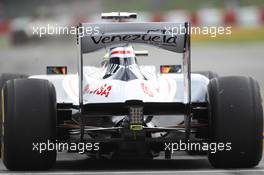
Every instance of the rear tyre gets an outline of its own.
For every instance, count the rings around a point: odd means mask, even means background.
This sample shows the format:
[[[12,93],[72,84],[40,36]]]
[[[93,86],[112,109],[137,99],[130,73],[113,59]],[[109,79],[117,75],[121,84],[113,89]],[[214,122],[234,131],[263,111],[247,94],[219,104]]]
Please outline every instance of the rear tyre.
[[[3,100],[4,104],[3,109],[4,109],[3,122],[3,131],[4,131],[2,147],[3,155],[3,162],[7,169],[12,170],[45,170],[50,169],[56,160],[56,149],[48,150],[44,150],[41,154],[32,144],[52,142],[55,143],[56,135],[56,95],[54,87],[49,81],[36,79],[14,79],[16,80],[11,80],[6,83],[3,89],[4,96]]]
[[[192,73],[200,74],[206,77],[210,80],[214,78],[218,78],[219,76],[218,74],[212,71],[196,71]],[[207,151],[199,150],[190,150],[186,151],[188,154],[193,156],[198,155],[207,155]],[[198,121],[199,123],[199,120]]]
[[[210,71],[195,71],[197,72],[192,72],[195,73],[200,74],[205,76],[210,80],[214,78],[215,78],[219,77],[217,73]]]
[[[256,80],[246,77],[224,77],[213,79],[210,82],[208,86],[209,102],[209,109],[210,113],[209,118],[210,142],[215,143],[224,143],[227,147],[227,143],[231,143],[231,149],[226,147],[229,151],[218,151],[214,153],[209,152],[208,158],[212,166],[219,168],[247,168],[257,166],[260,160],[261,160],[263,143],[262,139],[263,125],[263,115],[259,85]]]
[[[0,74],[0,90],[1,91],[6,81],[14,79],[18,79],[27,78],[27,76],[25,75],[19,74],[3,73],[4,74]],[[2,100],[0,100],[0,149],[1,151],[1,146],[2,132]],[[0,99],[2,99],[2,94],[0,91],[0,96],[1,98]],[[0,158],[1,156],[1,152],[0,153]]]

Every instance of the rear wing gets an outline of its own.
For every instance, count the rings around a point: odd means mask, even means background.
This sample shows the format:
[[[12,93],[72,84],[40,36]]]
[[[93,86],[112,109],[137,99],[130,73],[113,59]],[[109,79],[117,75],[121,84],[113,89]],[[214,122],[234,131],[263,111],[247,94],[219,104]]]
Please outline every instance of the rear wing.
[[[99,23],[84,23],[79,26],[80,38],[80,42],[82,46],[81,51],[83,54],[91,52],[110,46],[125,43],[138,43],[152,45],[159,47],[163,49],[179,53],[184,53],[185,31],[186,31],[184,23]],[[91,32],[86,32],[88,28]]]
[[[106,47],[115,46],[122,44],[130,43],[134,43],[145,44],[154,46],[170,51],[178,53],[183,53],[183,67],[185,92],[184,95],[185,98],[184,103],[186,104],[190,103],[191,99],[190,74],[190,33],[189,35],[190,23],[175,23],[157,22],[159,23],[151,22],[145,23],[83,23],[78,26],[78,35],[77,41],[79,48],[78,68],[79,80],[79,102],[81,107],[83,103],[83,54],[90,53]]]

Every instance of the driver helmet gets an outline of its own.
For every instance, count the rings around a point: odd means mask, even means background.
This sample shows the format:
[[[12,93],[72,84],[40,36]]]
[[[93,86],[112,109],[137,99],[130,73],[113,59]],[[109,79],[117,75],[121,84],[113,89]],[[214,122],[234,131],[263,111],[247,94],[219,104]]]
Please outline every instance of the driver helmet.
[[[127,66],[126,65],[136,64],[136,61],[135,52],[132,46],[124,46],[122,47],[117,47],[110,49],[109,56],[109,64],[115,64]]]

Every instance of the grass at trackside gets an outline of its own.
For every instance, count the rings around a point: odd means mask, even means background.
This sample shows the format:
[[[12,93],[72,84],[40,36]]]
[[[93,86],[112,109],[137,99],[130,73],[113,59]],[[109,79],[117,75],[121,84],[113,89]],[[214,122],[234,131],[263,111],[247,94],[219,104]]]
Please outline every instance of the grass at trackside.
[[[245,28],[237,28],[233,27],[231,31],[232,31],[231,35],[217,35],[216,37],[212,37],[209,35],[192,35],[192,42],[197,43],[205,42],[214,43],[236,43],[255,42],[263,42],[264,44],[264,26],[260,26],[262,27],[255,27],[249,28],[251,27]]]

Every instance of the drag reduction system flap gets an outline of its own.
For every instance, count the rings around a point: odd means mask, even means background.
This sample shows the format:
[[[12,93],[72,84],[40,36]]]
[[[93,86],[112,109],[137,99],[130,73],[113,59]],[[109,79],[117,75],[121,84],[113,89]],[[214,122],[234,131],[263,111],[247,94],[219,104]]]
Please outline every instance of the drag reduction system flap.
[[[183,53],[184,51],[186,33],[187,29],[185,23],[169,23],[165,22],[159,23],[152,22],[144,23],[132,23],[84,23],[80,24],[78,32],[79,32],[78,39],[81,45],[81,53],[83,54],[93,52],[106,47],[128,43],[135,43],[151,45],[167,50],[179,53]],[[92,32],[88,32],[87,28],[94,29]]]

